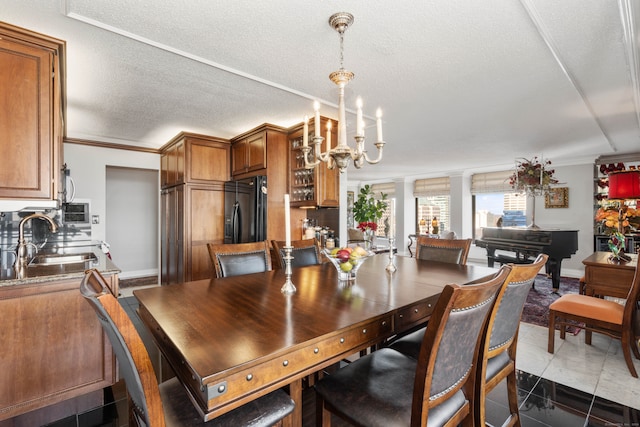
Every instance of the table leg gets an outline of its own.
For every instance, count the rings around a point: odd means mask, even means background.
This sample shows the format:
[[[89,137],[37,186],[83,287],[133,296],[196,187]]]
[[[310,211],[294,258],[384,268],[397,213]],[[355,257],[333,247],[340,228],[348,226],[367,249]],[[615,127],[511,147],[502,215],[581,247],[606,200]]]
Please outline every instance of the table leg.
[[[283,421],[283,427],[295,427],[302,426],[302,379],[299,379],[289,384],[289,392],[290,396],[295,403],[295,407],[293,412],[290,416],[286,417]]]

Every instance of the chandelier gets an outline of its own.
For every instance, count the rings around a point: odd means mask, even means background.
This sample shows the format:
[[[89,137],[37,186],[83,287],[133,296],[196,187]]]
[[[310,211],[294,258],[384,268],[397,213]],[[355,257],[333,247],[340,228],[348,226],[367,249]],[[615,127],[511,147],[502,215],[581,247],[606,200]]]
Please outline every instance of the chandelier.
[[[310,145],[308,139],[308,115],[304,118],[303,141],[302,149],[306,169],[312,169],[322,162],[326,162],[329,169],[333,169],[337,166],[341,173],[345,171],[351,159],[354,165],[358,169],[363,166],[365,161],[370,164],[378,163],[382,158],[383,147],[385,143],[382,138],[381,109],[376,111],[377,140],[374,144],[379,152],[376,159],[370,159],[364,147],[365,138],[364,131],[364,122],[362,116],[362,100],[358,98],[356,104],[356,132],[355,139],[356,145],[355,149],[347,146],[346,117],[344,98],[344,88],[354,76],[352,72],[344,69],[343,58],[344,33],[354,20],[353,15],[345,12],[333,14],[329,19],[329,25],[339,33],[340,41],[340,69],[331,73],[329,77],[339,88],[338,137],[337,146],[331,149],[331,120],[327,125],[326,152],[321,152],[321,146],[324,139],[321,135],[320,126],[319,102],[314,101],[314,134]],[[310,160],[309,155],[313,148],[314,152]]]

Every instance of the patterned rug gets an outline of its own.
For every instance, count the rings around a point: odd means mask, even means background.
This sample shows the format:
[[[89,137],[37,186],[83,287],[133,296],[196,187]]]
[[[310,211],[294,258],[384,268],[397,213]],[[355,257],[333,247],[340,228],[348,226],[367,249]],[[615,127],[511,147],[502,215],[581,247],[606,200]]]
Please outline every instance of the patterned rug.
[[[566,277],[561,277],[559,290],[558,294],[553,292],[551,277],[549,279],[545,274],[540,274],[536,277],[534,286],[530,290],[525,303],[521,320],[524,322],[541,326],[548,327],[548,306],[562,295],[569,293],[577,294],[579,291],[579,279]],[[572,333],[578,333],[580,328],[572,328]]]

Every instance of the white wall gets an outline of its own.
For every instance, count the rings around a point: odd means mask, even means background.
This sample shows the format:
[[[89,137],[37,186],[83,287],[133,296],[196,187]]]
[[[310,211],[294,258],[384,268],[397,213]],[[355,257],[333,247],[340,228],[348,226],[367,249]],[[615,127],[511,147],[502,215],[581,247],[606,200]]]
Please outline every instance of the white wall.
[[[99,215],[100,223],[92,225],[92,240],[97,241],[108,241],[106,226],[108,221],[106,205],[107,195],[106,173],[107,166],[160,170],[160,155],[156,154],[133,151],[106,148],[68,143],[64,143],[64,160],[76,184],[76,199],[91,199],[91,215]],[[124,258],[136,256],[136,250],[129,247],[129,251],[118,256]],[[156,224],[159,224],[160,208],[158,203],[158,208],[151,214],[156,216]],[[123,270],[121,277],[132,276],[131,272]],[[158,261],[148,269],[157,269]],[[145,270],[145,267],[136,266],[135,270]],[[135,231],[130,238],[135,239]],[[159,176],[157,189],[159,193]],[[156,260],[160,259],[157,253]]]
[[[158,177],[158,170],[107,166],[106,195],[106,235],[110,248],[110,253],[113,261],[122,269],[121,278],[157,276],[159,271],[159,238],[158,234],[159,226],[157,213],[159,202]]]

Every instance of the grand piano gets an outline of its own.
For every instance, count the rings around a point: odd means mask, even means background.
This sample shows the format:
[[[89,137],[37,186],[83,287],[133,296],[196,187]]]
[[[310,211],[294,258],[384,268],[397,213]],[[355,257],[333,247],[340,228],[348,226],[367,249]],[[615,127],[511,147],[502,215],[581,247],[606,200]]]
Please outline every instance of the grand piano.
[[[559,288],[562,259],[569,258],[578,251],[578,230],[538,229],[531,229],[519,227],[484,227],[482,231],[482,238],[474,240],[476,246],[486,248],[488,266],[493,267],[494,263],[531,263],[539,253],[546,253],[549,257],[546,266],[546,272],[551,274],[553,287],[556,292]],[[496,254],[496,250],[515,253],[512,255]]]

